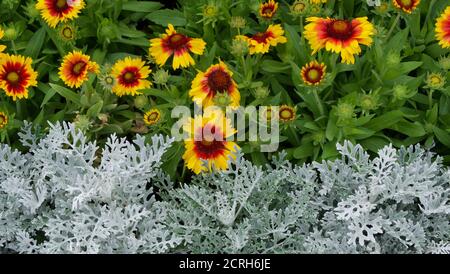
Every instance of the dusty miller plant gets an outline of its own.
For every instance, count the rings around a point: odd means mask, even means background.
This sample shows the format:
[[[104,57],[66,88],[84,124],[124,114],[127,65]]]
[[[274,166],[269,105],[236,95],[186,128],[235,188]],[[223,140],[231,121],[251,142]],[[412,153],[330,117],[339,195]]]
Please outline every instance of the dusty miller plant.
[[[28,153],[23,154],[5,145],[0,145],[0,246],[7,250],[26,253],[122,253],[165,252],[179,243],[180,239],[173,236],[161,223],[166,213],[161,207],[154,207],[155,200],[151,186],[152,179],[160,176],[161,157],[173,140],[154,135],[150,144],[145,144],[143,137],[137,136],[133,143],[112,135],[102,150],[93,142],[88,142],[85,136],[72,125],[64,123],[50,126],[48,134],[39,139],[32,133],[30,125],[26,125],[20,136],[22,144],[29,149]]]
[[[417,146],[397,150],[388,146],[379,151],[377,157],[371,157],[359,146],[347,142],[337,147],[341,155],[340,159],[296,166],[284,160],[284,153],[269,166],[257,167],[238,154],[228,171],[196,176],[188,183],[175,184],[160,169],[161,159],[173,140],[154,135],[149,145],[139,135],[132,143],[112,135],[102,150],[70,124],[51,125],[48,134],[38,137],[27,124],[20,135],[21,142],[30,151],[22,153],[5,145],[0,145],[0,252],[45,253],[450,253],[450,171],[442,166],[442,158]],[[158,202],[153,190],[154,185],[158,190]]]

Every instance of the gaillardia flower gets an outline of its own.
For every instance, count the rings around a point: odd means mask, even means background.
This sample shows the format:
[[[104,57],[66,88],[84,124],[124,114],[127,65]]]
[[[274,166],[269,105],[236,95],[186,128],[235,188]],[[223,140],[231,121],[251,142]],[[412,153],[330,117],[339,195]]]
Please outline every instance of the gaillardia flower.
[[[158,65],[162,66],[166,63],[170,56],[174,55],[172,65],[173,69],[177,69],[181,67],[185,68],[195,64],[194,60],[191,56],[189,52],[199,55],[203,54],[206,44],[201,38],[191,38],[180,33],[177,33],[172,24],[169,24],[165,34],[163,34],[161,38],[157,38],[151,39],[150,54],[155,60]]]
[[[439,41],[439,44],[444,48],[450,48],[450,6],[448,6],[442,15],[437,19],[435,33],[436,31],[436,37]]]
[[[269,51],[270,46],[275,46],[279,43],[286,43],[287,41],[286,37],[284,37],[284,31],[281,26],[282,25],[276,24],[278,25],[270,25],[265,32],[260,32],[255,34],[251,37],[243,36],[237,36],[238,39],[242,39],[246,41],[249,45],[249,50],[250,54],[261,53],[263,54]]]
[[[55,28],[59,22],[64,22],[77,18],[80,12],[85,6],[84,0],[38,0],[36,4],[36,8],[41,12],[41,15],[51,28]]]
[[[5,128],[8,123],[8,117],[4,112],[0,112],[0,130],[4,128]]]
[[[149,125],[150,126],[155,124],[158,123],[161,117],[161,112],[157,109],[151,109],[145,113],[144,116],[144,120],[145,124]]]
[[[289,122],[295,120],[296,116],[296,112],[295,108],[286,105],[282,105],[279,110],[279,114],[278,116],[280,121],[285,122]]]
[[[12,97],[14,101],[18,99],[24,98],[28,98],[28,88],[31,86],[37,86],[37,72],[35,72],[31,66],[32,62],[32,58],[16,55],[2,54],[0,60],[0,88],[4,90],[8,96]]]
[[[193,100],[198,105],[202,105],[205,107],[215,105],[213,100],[216,94],[227,94],[230,99],[230,106],[234,106],[236,107],[240,105],[240,94],[238,90],[236,82],[232,78],[233,73],[228,68],[226,64],[220,61],[220,63],[212,66],[205,72],[199,72],[193,81],[189,93]]]
[[[261,17],[267,19],[271,19],[275,14],[278,9],[278,3],[273,0],[269,0],[268,2],[260,4],[259,13]]]
[[[126,57],[125,59],[117,61],[112,68],[112,74],[116,80],[116,82],[112,89],[112,90],[117,96],[130,95],[134,96],[140,94],[139,90],[144,89],[151,87],[151,81],[146,80],[151,72],[148,66],[146,66],[144,61],[139,58]]]
[[[354,54],[360,54],[361,52],[360,44],[370,46],[373,41],[371,37],[375,32],[374,26],[369,22],[367,21],[367,17],[362,17],[351,20],[336,19],[328,18],[311,17],[306,19],[309,23],[305,28],[304,34],[310,45],[313,50],[313,54],[324,48],[328,51],[330,51],[341,54],[342,60],[343,63],[354,64],[355,61]]]
[[[318,85],[321,83],[325,76],[326,72],[326,65],[322,63],[318,63],[317,61],[313,61],[308,64],[302,67],[301,74],[303,80],[305,84],[310,85]]]
[[[88,72],[99,73],[99,67],[97,63],[90,60],[90,56],[84,54],[80,51],[73,51],[65,56],[61,65],[59,69],[59,75],[60,77],[66,85],[72,88],[79,88],[88,78]]]
[[[420,3],[420,0],[392,0],[394,6],[402,10],[407,13],[412,13],[413,10],[417,8],[417,7]]]
[[[235,134],[236,130],[232,128],[230,119],[226,119],[222,111],[215,109],[207,108],[203,116],[198,115],[194,119],[190,118],[184,125],[183,129],[187,132],[189,137],[184,141],[186,150],[183,156],[186,166],[196,174],[209,171],[210,173],[213,169],[220,170],[226,170],[228,167],[228,161],[230,158],[235,159],[235,153],[238,148],[237,143],[226,140]],[[206,161],[206,166],[202,163]]]

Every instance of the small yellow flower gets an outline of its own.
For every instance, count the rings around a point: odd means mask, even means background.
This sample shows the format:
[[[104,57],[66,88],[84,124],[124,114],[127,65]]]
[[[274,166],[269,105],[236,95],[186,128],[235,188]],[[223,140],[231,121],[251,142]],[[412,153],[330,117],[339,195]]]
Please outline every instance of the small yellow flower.
[[[28,88],[33,86],[37,86],[37,72],[33,70],[31,66],[32,62],[32,58],[16,55],[2,54],[0,60],[0,88],[4,90],[8,96],[12,97],[14,101],[18,99],[28,98]]]
[[[269,0],[269,1],[260,5],[259,13],[261,17],[266,19],[270,19],[274,16],[278,9],[278,3],[273,0]]]
[[[112,68],[112,74],[115,79],[115,84],[112,89],[112,92],[116,94],[117,96],[130,95],[134,96],[140,94],[140,90],[150,88],[152,84],[150,81],[146,80],[151,72],[150,68],[146,66],[144,61],[139,58],[126,57],[125,59],[117,61]]]
[[[280,24],[275,25],[270,25],[265,32],[260,32],[255,34],[251,37],[243,36],[238,36],[235,38],[245,40],[249,45],[249,50],[250,54],[262,53],[263,54],[269,52],[270,46],[275,46],[279,44],[286,43],[287,41],[286,37],[284,37],[284,31]]]
[[[169,24],[165,34],[162,35],[162,38],[155,38],[150,40],[151,45],[149,50],[151,55],[159,66],[163,66],[172,55],[174,56],[172,66],[175,70],[181,67],[185,68],[195,64],[194,60],[189,53],[190,52],[199,55],[203,54],[206,44],[201,38],[191,38],[180,33],[177,33],[172,24]]]
[[[427,76],[426,82],[428,87],[432,89],[438,90],[442,89],[445,85],[446,81],[445,77],[440,73],[429,73]]]
[[[323,63],[318,63],[317,61],[313,61],[308,64],[303,67],[302,66],[301,75],[303,80],[305,84],[310,85],[319,85],[325,77],[326,71],[327,66]]]
[[[279,114],[278,116],[280,121],[284,122],[288,122],[292,121],[296,119],[296,112],[295,108],[286,105],[282,105],[279,110]]]
[[[144,120],[145,124],[149,125],[150,126],[155,124],[158,123],[161,117],[161,113],[158,109],[152,108],[154,109],[151,109],[144,114]]]
[[[393,3],[395,7],[402,10],[407,13],[412,13],[412,11],[414,11],[420,3],[420,0],[392,0]]]
[[[59,75],[60,77],[66,85],[72,88],[79,88],[84,82],[88,80],[88,72],[97,73],[99,72],[99,67],[97,63],[90,60],[90,56],[84,54],[80,51],[73,51],[65,56],[61,65],[59,69]]]

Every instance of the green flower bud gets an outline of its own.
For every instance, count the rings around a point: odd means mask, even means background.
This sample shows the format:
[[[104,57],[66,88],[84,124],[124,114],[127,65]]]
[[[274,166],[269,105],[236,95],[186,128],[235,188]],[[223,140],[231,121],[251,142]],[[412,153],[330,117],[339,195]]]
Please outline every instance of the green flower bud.
[[[247,41],[240,39],[233,39],[231,47],[231,53],[236,56],[243,56],[247,54],[249,50],[249,47]]]
[[[344,121],[350,120],[354,115],[354,106],[348,103],[342,103],[342,102],[338,104],[337,109],[337,115],[339,119],[339,120]]]
[[[429,73],[427,76],[426,83],[428,88],[436,90],[440,90],[445,86],[446,80],[444,76],[440,73]]]
[[[12,24],[8,26],[8,27],[4,29],[4,35],[3,40],[10,41],[16,40],[19,35],[19,30]]]
[[[232,16],[230,20],[230,26],[233,28],[240,29],[245,28],[246,24],[246,19],[240,16]]]
[[[145,108],[148,103],[149,102],[147,97],[144,95],[140,95],[136,97],[135,96],[134,103],[136,108],[141,109]]]
[[[36,19],[40,17],[40,13],[39,10],[36,9],[36,4],[33,2],[28,2],[26,6],[24,8],[26,14],[30,19],[31,23],[32,22]]]
[[[162,69],[158,69],[153,75],[153,79],[155,84],[163,85],[167,83],[170,77],[170,75],[167,70]]]
[[[266,99],[270,92],[269,88],[264,86],[260,86],[255,89],[255,98],[258,99]]]
[[[399,53],[395,52],[389,52],[387,56],[386,57],[386,62],[388,66],[394,66],[400,64],[401,60],[401,57]]]
[[[360,105],[363,111],[367,111],[375,110],[377,109],[379,105],[377,96],[372,95],[368,94],[370,95],[365,95],[361,96],[360,101]]]
[[[319,132],[315,132],[312,134],[312,138],[313,142],[315,145],[322,144],[325,142],[325,137],[326,137],[324,132],[320,131]]]
[[[75,127],[83,132],[85,132],[91,128],[92,123],[89,118],[88,116],[84,115],[77,115],[74,121]]]
[[[120,35],[120,34],[117,27],[111,20],[107,19],[103,19],[98,29],[98,36],[104,40],[108,42],[121,36]]]
[[[291,15],[296,16],[300,16],[304,15],[307,11],[309,6],[309,2],[305,0],[296,0],[290,7],[290,11]]]
[[[450,57],[448,56],[446,57],[441,57],[439,60],[439,66],[444,70],[450,70]]]
[[[407,86],[403,85],[395,85],[393,89],[393,95],[395,100],[405,100],[409,98],[410,98],[410,92]]]
[[[231,102],[231,98],[227,95],[229,94],[225,92],[221,93],[218,93],[214,96],[213,100],[214,104],[218,106],[219,107],[225,107],[229,106]]]

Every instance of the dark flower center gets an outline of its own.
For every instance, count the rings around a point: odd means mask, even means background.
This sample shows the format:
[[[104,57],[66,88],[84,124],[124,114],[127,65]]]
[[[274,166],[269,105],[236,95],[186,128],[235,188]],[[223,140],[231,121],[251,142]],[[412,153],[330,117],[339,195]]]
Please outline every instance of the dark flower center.
[[[260,32],[253,35],[252,39],[258,42],[259,43],[265,43],[270,36],[271,38],[271,33],[269,32]]]
[[[274,10],[273,6],[267,6],[263,8],[262,13],[264,15],[270,15]]]
[[[195,141],[195,150],[201,159],[208,159],[213,158],[219,155],[224,151],[225,147],[224,141],[220,140],[217,140],[220,132],[216,132],[215,127],[207,125],[204,127],[210,127],[209,132],[203,134],[202,139],[203,140]],[[203,128],[199,129],[199,134],[204,131]]]
[[[158,119],[158,113],[151,113],[148,118],[150,121],[154,121]]]
[[[0,125],[4,123],[6,121],[6,117],[2,115],[0,115]]]
[[[175,33],[168,38],[168,47],[172,49],[172,50],[176,50],[181,48],[187,44],[189,42],[189,38],[184,35],[176,33]]]
[[[126,72],[123,77],[124,81],[128,83],[131,83],[135,81],[135,74],[131,72]]]
[[[221,69],[218,69],[214,71],[208,76],[208,85],[211,90],[215,92],[223,92],[228,91],[229,88],[231,84],[231,78],[229,74]]]
[[[72,71],[75,75],[79,75],[83,72],[85,67],[86,67],[86,63],[82,61],[77,62],[74,66],[73,65]]]
[[[333,20],[328,26],[327,31],[329,36],[340,40],[346,40],[350,38],[352,36],[353,32],[352,26],[351,22],[350,22],[346,20]]]
[[[54,7],[58,12],[62,12],[68,8],[69,7],[66,0],[56,0],[54,3]]]
[[[414,1],[412,0],[396,0],[399,5],[406,8],[410,8],[414,5]]]

